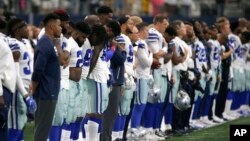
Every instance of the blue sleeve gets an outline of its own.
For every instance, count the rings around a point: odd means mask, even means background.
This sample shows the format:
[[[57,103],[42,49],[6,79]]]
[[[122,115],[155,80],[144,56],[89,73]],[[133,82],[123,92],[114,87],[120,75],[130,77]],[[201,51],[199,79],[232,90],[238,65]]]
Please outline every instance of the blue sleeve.
[[[106,58],[105,56],[107,62],[108,61],[112,58],[112,57],[114,53],[112,50],[108,50],[107,52],[106,50]]]
[[[34,65],[34,69],[32,77],[32,81],[38,82],[40,81],[43,74],[46,66],[48,62],[48,59],[50,54],[50,50],[52,50],[49,48],[54,48],[49,45],[45,43],[46,44],[41,44],[40,46],[38,45],[35,55]]]
[[[126,51],[122,51],[118,48],[117,47],[114,53],[112,58],[111,59],[112,64],[116,66],[118,66],[123,65],[126,60]]]
[[[150,43],[154,42],[158,42],[159,40],[159,36],[155,33],[149,33],[149,35],[147,41]]]

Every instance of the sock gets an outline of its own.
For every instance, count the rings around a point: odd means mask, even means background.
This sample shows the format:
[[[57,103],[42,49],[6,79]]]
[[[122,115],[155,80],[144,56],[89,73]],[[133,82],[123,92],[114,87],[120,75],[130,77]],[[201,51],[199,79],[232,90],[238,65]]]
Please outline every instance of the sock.
[[[125,128],[126,122],[127,115],[126,117],[126,115],[122,115],[120,121],[120,126],[119,139],[122,139],[123,137],[123,133]]]
[[[116,132],[120,131],[120,127],[121,117],[122,116],[118,115],[115,120],[114,126],[112,131]]]
[[[62,126],[61,136],[61,140],[66,140],[64,141],[70,140],[71,130],[71,125],[66,123],[65,121]]]
[[[246,97],[245,104],[248,108],[249,107],[248,103],[249,105],[250,103],[249,104],[250,96],[248,92],[246,91],[245,93]]]
[[[192,114],[191,112],[192,116],[192,120],[199,119],[199,112],[200,108],[201,98],[199,95],[196,101],[195,101],[194,105],[193,109],[194,107],[193,112]]]
[[[212,101],[212,96],[211,95],[207,95],[203,98],[205,98],[204,101],[203,109],[202,112],[202,116],[208,116],[208,112],[209,113]]]
[[[22,130],[19,136],[18,141],[24,141],[24,132]]]
[[[135,128],[139,127],[141,122],[142,116],[143,113],[146,106],[146,104],[142,104],[138,105],[139,104],[134,104],[134,105],[131,116],[131,128]]]
[[[228,110],[229,109],[225,109],[229,112],[232,110],[236,110],[238,106],[240,101],[240,97],[239,92],[234,92],[232,101],[231,102],[230,109]],[[226,104],[227,104],[227,103],[226,102]],[[229,104],[230,104],[230,103],[229,102]]]
[[[166,110],[164,114],[164,118],[165,124],[172,124],[172,119],[173,107],[173,103],[168,103],[167,106]]]
[[[60,141],[61,140],[61,136],[62,128],[61,126],[52,126],[50,131],[49,140],[52,141]]]
[[[225,106],[224,112],[226,113],[230,112],[232,103],[234,97],[234,93],[230,90],[228,92],[226,101]]]
[[[86,138],[86,132],[85,125],[87,124],[88,118],[84,118],[81,125],[82,133],[82,137],[85,138]]]
[[[73,122],[73,130],[71,130],[71,134],[70,138],[74,140],[77,140],[79,137],[79,135],[81,123],[82,120],[76,120],[74,124]]]
[[[143,118],[144,127],[146,128],[150,128],[152,129],[153,127],[154,119],[154,115],[155,111],[154,113],[155,108],[155,104],[149,103],[147,103],[144,113]]]
[[[89,141],[97,141],[98,139],[99,133],[98,135],[99,128],[100,126],[98,122],[99,120],[96,120],[97,122],[93,121],[93,119],[90,119],[87,124],[86,127],[88,128],[85,130],[89,131],[87,133],[89,134],[86,134],[86,140]]]
[[[241,109],[243,109],[248,106],[249,96],[247,92],[245,91],[241,93],[242,97],[241,98]]]
[[[10,128],[9,130],[8,128],[8,141],[18,141],[19,137],[21,136],[22,132],[21,130],[15,129]]]
[[[212,116],[215,116],[215,112],[216,102],[217,94],[214,94],[212,97]]]
[[[92,117],[88,119],[90,120],[87,122],[92,121],[98,124],[98,133],[101,133],[102,129],[102,119],[100,118],[96,118]]]
[[[153,126],[154,129],[160,129],[161,122],[163,109],[163,103],[158,103],[156,104],[155,105],[155,112],[154,116],[155,118]]]

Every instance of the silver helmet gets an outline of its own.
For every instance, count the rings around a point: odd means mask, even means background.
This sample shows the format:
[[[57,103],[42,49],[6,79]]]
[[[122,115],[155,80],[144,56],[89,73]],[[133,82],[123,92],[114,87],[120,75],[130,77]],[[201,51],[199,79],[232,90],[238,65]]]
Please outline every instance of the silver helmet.
[[[189,96],[185,91],[181,90],[179,91],[178,92],[176,98],[174,102],[174,106],[181,111],[185,110],[191,107],[191,101]]]

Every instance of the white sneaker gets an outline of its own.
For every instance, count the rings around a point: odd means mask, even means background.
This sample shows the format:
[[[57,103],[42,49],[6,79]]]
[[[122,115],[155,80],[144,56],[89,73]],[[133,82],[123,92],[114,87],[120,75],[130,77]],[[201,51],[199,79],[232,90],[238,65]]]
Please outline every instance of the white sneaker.
[[[238,113],[238,111],[231,111],[227,113],[226,114],[236,119],[240,117],[242,116],[240,115],[242,114]]]
[[[219,123],[223,123],[225,121],[223,119],[218,117],[214,115],[212,118],[215,122]]]
[[[216,125],[217,124],[212,121],[208,119],[200,119],[201,122],[205,124],[209,127]]]
[[[200,129],[205,128],[205,125],[201,123],[197,120],[191,120],[190,122],[190,126],[194,128],[195,129]]]
[[[149,133],[143,136],[142,139],[142,140],[151,141],[163,140],[166,138],[160,137],[154,134],[156,133],[152,132],[149,132]]]
[[[235,117],[233,117],[225,113],[222,114],[222,115],[224,119],[229,120],[230,121],[235,119]]]
[[[126,136],[128,140],[129,141],[134,141],[138,140],[138,137],[136,133],[137,131],[137,129],[129,129]]]

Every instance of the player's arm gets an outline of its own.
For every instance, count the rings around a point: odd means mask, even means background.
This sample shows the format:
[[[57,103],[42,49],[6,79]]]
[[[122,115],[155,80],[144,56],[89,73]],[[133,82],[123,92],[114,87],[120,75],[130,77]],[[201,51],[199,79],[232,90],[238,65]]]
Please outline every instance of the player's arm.
[[[60,65],[64,67],[64,68],[68,66],[69,60],[69,52],[65,51],[64,52],[61,46],[61,39],[60,38],[56,38],[54,41],[55,46],[57,50],[58,56],[59,57]]]
[[[20,65],[19,61],[20,55],[20,51],[14,51],[13,54],[13,56],[15,64],[16,74],[16,78],[17,90],[21,93],[24,98],[26,98],[28,95],[28,93],[24,86],[22,79],[20,75]]]
[[[164,57],[163,55],[164,59],[164,63],[168,63],[172,58],[173,54],[173,52],[172,48],[168,47],[167,52],[168,53],[165,53]]]
[[[148,57],[147,53],[146,55],[145,49],[145,45],[144,44],[140,44],[139,43],[137,52],[138,60],[140,60],[140,64],[141,62],[143,66],[146,67],[150,67],[152,64],[153,60],[152,56],[153,58],[153,55],[151,51]]]
[[[164,56],[165,54],[166,53],[162,50],[160,50],[157,52],[154,50],[160,47],[157,46],[159,46],[158,42],[159,40],[158,39],[154,39],[154,37],[150,37],[150,36],[149,34],[148,45],[149,49],[151,49],[153,53],[153,58],[157,59],[157,60]]]
[[[229,48],[229,51],[225,52],[222,52],[221,57],[222,60],[224,60],[231,56],[231,55],[233,52],[234,51],[233,48]]]
[[[187,53],[185,51],[181,54],[178,56],[177,53],[177,48],[174,44],[173,46],[173,54],[172,61],[174,65],[178,65],[178,64],[183,62],[186,58],[187,57]]]

